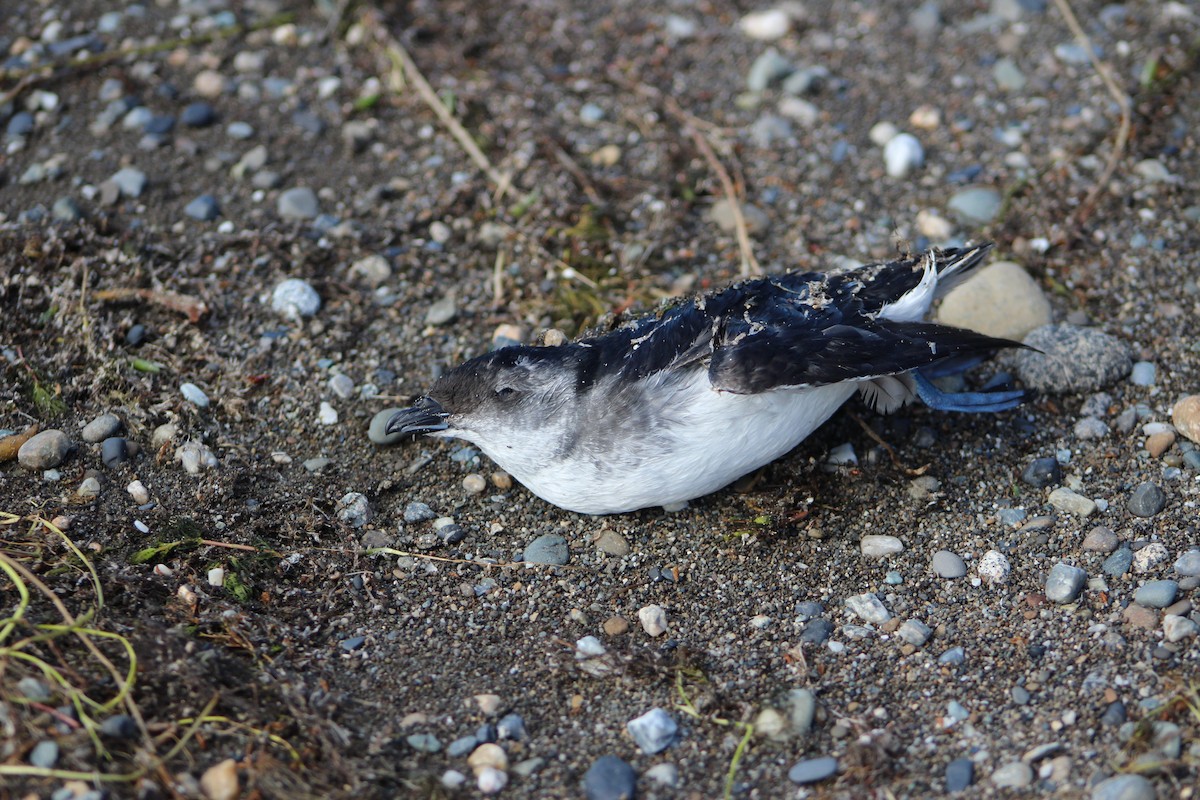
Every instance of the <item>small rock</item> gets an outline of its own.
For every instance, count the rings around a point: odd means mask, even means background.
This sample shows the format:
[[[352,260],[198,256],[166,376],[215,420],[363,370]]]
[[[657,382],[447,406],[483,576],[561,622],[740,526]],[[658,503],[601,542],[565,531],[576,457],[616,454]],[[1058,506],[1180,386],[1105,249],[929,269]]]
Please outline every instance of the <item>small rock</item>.
[[[739,20],[738,27],[749,38],[761,41],[771,41],[781,38],[790,30],[791,20],[787,12],[781,8],[773,8],[748,13]]]
[[[481,475],[477,473],[471,473],[464,477],[462,483],[463,488],[468,494],[475,495],[481,494],[487,487],[486,479]]]
[[[1093,416],[1089,416],[1081,419],[1075,424],[1073,430],[1076,437],[1082,440],[1097,440],[1105,438],[1110,431],[1107,425],[1101,420]]]
[[[875,558],[882,558],[904,552],[904,545],[898,537],[887,535],[864,535],[860,542],[860,547],[864,556]]]
[[[1158,795],[1154,785],[1146,778],[1140,775],[1130,774],[1121,774],[1102,781],[1094,786],[1091,792],[1090,800],[1157,800]]]
[[[1200,548],[1192,548],[1180,555],[1173,565],[1174,571],[1180,575],[1190,577],[1200,576]]]
[[[1135,572],[1140,573],[1149,572],[1164,562],[1170,557],[1166,547],[1163,543],[1154,541],[1137,550],[1133,555],[1133,568]]]
[[[468,765],[476,772],[483,768],[488,767],[502,771],[506,771],[509,764],[506,752],[497,744],[488,742],[479,745],[468,758]]]
[[[336,516],[344,522],[354,528],[361,528],[374,517],[374,511],[368,499],[364,494],[357,492],[349,492],[340,498],[336,506]]]
[[[392,276],[392,268],[390,262],[383,255],[373,254],[364,257],[354,262],[349,269],[349,274],[353,277],[360,279],[371,287],[377,287],[387,282]]]
[[[980,560],[976,568],[977,573],[984,581],[994,584],[1001,584],[1006,583],[1011,572],[1011,566],[1007,557],[1002,553],[996,550],[988,550]]]
[[[1058,488],[1051,493],[1048,499],[1050,504],[1060,510],[1086,518],[1096,511],[1096,503],[1090,499],[1079,494],[1071,489],[1063,488]]]
[[[186,400],[199,408],[206,408],[210,405],[210,400],[204,391],[194,383],[186,382],[180,385],[180,392]]]
[[[906,133],[899,133],[888,141],[884,149],[884,156],[887,175],[896,178],[904,178],[913,170],[923,165],[925,154],[920,142],[913,135]]]
[[[318,408],[317,422],[322,425],[328,426],[337,424],[339,420],[339,415],[336,409],[327,401],[321,401]]]
[[[603,622],[602,627],[605,634],[609,636],[620,636],[627,632],[630,626],[628,621],[622,617],[618,616],[613,616]]]
[[[443,297],[429,306],[425,316],[425,324],[432,326],[441,326],[453,321],[457,315],[455,292],[452,290]]]
[[[920,647],[924,645],[932,634],[932,629],[922,621],[914,619],[909,619],[902,624],[897,630],[897,634],[903,641],[916,647]]]
[[[644,631],[653,638],[666,633],[668,622],[666,611],[662,606],[655,604],[650,604],[638,610],[638,618]]]
[[[955,646],[943,652],[938,659],[938,663],[952,665],[962,664],[965,660],[965,650],[960,646]]]
[[[938,322],[953,326],[962,327],[992,336],[1020,341],[1032,331],[1049,323],[1053,317],[1050,303],[1035,280],[1017,262],[1001,261],[985,266],[960,285],[955,287],[945,296],[937,313]]]
[[[110,413],[101,415],[87,424],[82,430],[81,437],[85,442],[96,443],[115,435],[121,430],[122,422],[119,417]]]
[[[799,761],[788,770],[788,779],[797,784],[804,785],[818,782],[830,778],[836,774],[838,766],[837,758],[830,756],[816,758]]]
[[[200,221],[210,221],[216,219],[220,214],[219,206],[215,197],[210,194],[204,194],[197,197],[186,205],[184,209],[184,214],[193,219]]]
[[[644,777],[657,784],[669,788],[678,788],[679,784],[679,770],[674,764],[666,763],[660,763],[648,769],[644,772]]]
[[[148,490],[140,480],[134,480],[127,485],[126,490],[137,505],[144,505],[149,502],[150,496]]]
[[[1174,406],[1172,410],[1172,422],[1175,428],[1184,436],[1192,442],[1200,443],[1200,394],[1184,396]]]
[[[993,221],[999,213],[1002,206],[1002,198],[999,192],[993,189],[980,187],[975,187],[962,190],[953,194],[947,204],[948,210],[964,224],[973,225],[985,225]]]
[[[403,513],[403,518],[406,523],[414,523],[432,520],[437,518],[437,514],[426,504],[422,502],[414,501],[407,504]]]
[[[678,725],[669,713],[659,708],[654,708],[637,718],[630,720],[627,724],[627,729],[642,752],[648,755],[654,755],[664,750],[673,743],[678,732]]]
[[[402,409],[394,407],[377,412],[372,418],[368,428],[368,438],[372,443],[382,446],[393,445],[405,438],[405,434],[399,432],[390,434],[386,433],[386,427],[391,418]]]
[[[1146,518],[1152,517],[1161,511],[1166,506],[1166,496],[1162,489],[1151,482],[1142,482],[1130,496],[1127,505],[1129,512],[1136,516]]]
[[[1159,458],[1173,446],[1176,440],[1176,434],[1171,431],[1159,431],[1147,437],[1144,446],[1153,458]]]
[[[81,498],[88,499],[97,497],[101,492],[101,486],[99,480],[95,477],[91,476],[83,479],[75,493]]]
[[[1062,483],[1062,474],[1061,467],[1057,459],[1052,457],[1036,459],[1030,463],[1022,473],[1022,481],[1036,488],[1044,488]]]
[[[998,87],[1009,92],[1022,92],[1027,82],[1026,78],[1015,61],[1009,57],[1002,57],[993,64],[992,75]]]
[[[477,786],[482,794],[494,794],[499,792],[508,784],[508,777],[507,773],[496,768],[485,766],[476,771],[476,780]]]
[[[1101,526],[1097,526],[1089,531],[1085,537],[1082,544],[1083,549],[1093,552],[1105,554],[1111,553],[1117,548],[1119,541],[1117,535],[1111,529]]]
[[[917,213],[915,221],[916,228],[918,233],[934,241],[943,241],[949,238],[953,233],[953,224],[937,212],[931,209],[923,209]],[[953,295],[953,290],[947,296]]]
[[[317,217],[319,213],[319,202],[316,194],[310,187],[295,187],[282,192],[277,199],[277,212],[283,219],[308,220]]]
[[[49,740],[41,740],[33,747],[28,756],[28,760],[31,765],[43,769],[52,769],[58,761],[59,755],[59,747],[56,742]]]
[[[143,171],[130,167],[124,167],[112,176],[111,180],[117,187],[121,195],[133,198],[140,197],[147,183],[147,177]]]
[[[959,758],[950,762],[947,766],[945,772],[946,791],[952,793],[963,791],[974,783],[974,764],[969,758]]]
[[[726,233],[735,233],[736,225],[732,202],[724,198],[714,203],[710,209],[709,216],[717,225],[719,229]],[[752,234],[763,231],[769,226],[770,220],[766,213],[755,206],[743,203],[740,207],[748,232]]]
[[[629,554],[630,550],[630,545],[622,536],[614,531],[605,530],[596,538],[595,543],[597,550],[608,555],[618,557],[623,557]]]
[[[1019,377],[1031,388],[1050,393],[1071,393],[1096,391],[1124,377],[1132,367],[1125,345],[1115,338],[1098,330],[1066,324],[1041,326],[1025,337],[1024,343],[1037,350],[1021,350],[1013,356]]]
[[[1146,582],[1134,592],[1134,602],[1147,607],[1160,609],[1165,608],[1173,603],[1179,588],[1178,582],[1171,580],[1155,580]]]
[[[747,88],[752,92],[761,92],[765,90],[772,84],[782,79],[792,71],[792,65],[772,46],[758,56],[751,66],[747,76]]]
[[[232,759],[226,759],[207,769],[200,778],[200,785],[205,795],[208,800],[235,800],[239,794],[239,786],[237,768],[237,762]]]
[[[1200,626],[1190,618],[1178,615],[1169,614],[1163,617],[1162,625],[1165,637],[1168,642],[1178,642],[1184,639],[1195,637],[1200,630]]]
[[[1133,364],[1130,374],[1130,380],[1134,385],[1146,387],[1153,386],[1156,379],[1156,367],[1152,362],[1140,361]]]
[[[874,593],[866,593],[848,597],[845,602],[848,609],[860,618],[869,623],[882,625],[892,618],[890,613]]]
[[[219,462],[212,450],[202,443],[193,441],[188,441],[179,446],[175,451],[174,460],[180,462],[187,473],[192,474],[199,474],[202,468],[211,469],[218,466]]]
[[[1085,570],[1060,562],[1051,568],[1045,587],[1045,592],[1047,599],[1057,603],[1069,603],[1076,599],[1086,583],[1087,575]]]
[[[272,292],[271,305],[273,310],[287,318],[295,320],[305,317],[310,317],[317,313],[321,306],[321,298],[315,289],[306,281],[294,278],[285,280],[278,284]]]
[[[61,464],[75,446],[62,430],[48,429],[35,434],[22,444],[18,450],[17,455],[19,464],[27,470],[40,471],[55,468]]]
[[[1118,577],[1125,574],[1131,569],[1134,559],[1132,551],[1127,547],[1121,547],[1116,550],[1105,560],[1101,566],[1101,570],[1107,575]]]
[[[126,439],[119,437],[109,437],[102,442],[101,447],[101,459],[106,467],[113,468],[128,460],[129,456]]]
[[[953,552],[945,550],[939,550],[934,555],[931,562],[931,567],[934,573],[941,578],[954,579],[964,577],[967,573],[967,567],[962,558]]]
[[[604,755],[594,761],[585,774],[583,780],[583,787],[587,800],[632,800],[636,794],[637,775],[628,763],[613,755]]]
[[[524,550],[524,561],[531,564],[564,565],[569,562],[569,547],[565,538],[557,534],[548,533],[535,538]]]
[[[898,129],[893,123],[886,121],[882,121],[875,124],[870,130],[868,135],[871,142],[880,147],[885,147],[888,142],[900,133]]]
[[[1006,764],[998,768],[991,774],[990,779],[994,785],[1004,788],[1022,788],[1030,785],[1034,777],[1034,773],[1031,767],[1023,762],[1018,761]]]
[[[217,119],[217,114],[212,105],[204,101],[197,101],[185,107],[179,117],[181,123],[187,127],[200,128],[212,125]]]
[[[102,735],[115,739],[133,740],[140,736],[140,730],[135,720],[130,716],[123,714],[119,714],[107,718],[100,724],[99,729]]]

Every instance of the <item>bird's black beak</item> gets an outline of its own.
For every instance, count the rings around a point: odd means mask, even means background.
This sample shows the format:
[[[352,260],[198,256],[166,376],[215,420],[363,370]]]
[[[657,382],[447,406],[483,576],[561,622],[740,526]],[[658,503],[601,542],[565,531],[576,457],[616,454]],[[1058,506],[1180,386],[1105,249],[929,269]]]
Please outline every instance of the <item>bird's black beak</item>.
[[[420,434],[448,429],[447,418],[450,414],[445,411],[441,405],[428,396],[419,398],[413,406],[397,411],[388,421],[385,429],[387,434]]]

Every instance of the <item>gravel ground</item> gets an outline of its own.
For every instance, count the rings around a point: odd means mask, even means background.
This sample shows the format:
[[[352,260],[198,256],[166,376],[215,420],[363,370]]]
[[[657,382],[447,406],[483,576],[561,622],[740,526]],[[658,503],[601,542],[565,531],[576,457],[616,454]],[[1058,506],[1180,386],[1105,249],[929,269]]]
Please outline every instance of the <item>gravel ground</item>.
[[[994,797],[1012,793],[1098,798],[1194,798],[1198,776],[1200,399],[1200,355],[1194,319],[1200,314],[1196,73],[1200,17],[1187,3],[1072,4],[1113,85],[1109,88],[1053,1],[822,4],[413,2],[376,5],[158,1],[144,5],[17,2],[0,26],[0,304],[0,437],[48,429],[22,448],[0,438],[0,621],[0,797],[441,797],[445,796],[638,797]],[[545,505],[462,443],[372,444],[370,420],[421,392],[442,370],[493,345],[582,331],[624,311],[737,278],[743,262],[717,162],[741,196],[753,253],[765,271],[829,268],[934,245],[989,239],[1014,267],[950,315],[1032,334],[1050,358],[1004,356],[968,377],[979,384],[1008,369],[1039,394],[1017,413],[961,417],[915,408],[881,419],[854,402],[783,461],[684,510],[588,518]],[[483,171],[400,66],[406,52],[490,167]],[[1121,108],[1112,91],[1130,96],[1128,141],[1121,142]],[[45,628],[71,616],[87,631]]]

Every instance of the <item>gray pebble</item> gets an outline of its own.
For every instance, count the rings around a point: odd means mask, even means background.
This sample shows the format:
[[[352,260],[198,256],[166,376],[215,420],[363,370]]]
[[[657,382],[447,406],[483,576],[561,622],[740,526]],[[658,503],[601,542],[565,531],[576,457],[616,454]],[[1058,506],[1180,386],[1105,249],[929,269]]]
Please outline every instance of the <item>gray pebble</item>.
[[[1010,691],[1010,695],[1015,705],[1022,706],[1028,705],[1032,698],[1030,692],[1022,686],[1018,685],[1012,687]]]
[[[75,446],[62,431],[55,429],[47,429],[36,434],[19,447],[17,456],[19,464],[26,469],[38,471],[50,469],[59,466]]]
[[[414,523],[436,519],[437,515],[427,504],[418,501],[414,501],[407,504],[403,513],[403,518],[406,523]]]
[[[1015,61],[1009,57],[1004,57],[999,59],[993,64],[992,71],[993,78],[1001,89],[1011,92],[1020,92],[1025,86],[1027,82],[1025,76]]]
[[[188,217],[200,221],[210,221],[216,219],[220,214],[220,210],[215,197],[210,194],[202,194],[191,201],[185,206],[184,212]]]
[[[367,497],[363,494],[358,492],[348,492],[339,499],[336,508],[336,516],[344,522],[354,528],[362,527],[373,518],[374,512]]]
[[[941,664],[953,665],[962,664],[965,660],[965,650],[960,646],[955,646],[945,651],[939,656],[938,661]]]
[[[282,218],[287,219],[309,220],[315,218],[319,212],[319,205],[317,195],[310,187],[296,187],[282,192],[279,196],[277,202],[277,211]]]
[[[180,114],[180,122],[189,127],[200,128],[210,126],[217,120],[217,114],[212,105],[204,101],[197,101],[186,106]]]
[[[932,633],[932,629],[922,621],[914,619],[909,619],[903,623],[897,631],[897,635],[905,642],[917,647],[923,646],[928,640]]]
[[[456,300],[454,292],[451,292],[428,307],[425,317],[425,325],[439,326],[446,324],[454,320],[457,314]]]
[[[139,727],[133,718],[123,713],[106,718],[99,727],[100,733],[111,738],[131,740],[139,737]]]
[[[1153,580],[1145,583],[1134,592],[1134,601],[1143,606],[1161,609],[1171,605],[1174,601],[1179,587],[1177,582],[1173,580]]]
[[[1047,599],[1057,603],[1068,603],[1074,601],[1082,590],[1087,580],[1087,574],[1085,570],[1060,562],[1051,568],[1045,584],[1045,592]]]
[[[1156,515],[1166,506],[1166,496],[1162,489],[1151,482],[1142,482],[1130,496],[1127,505],[1129,512],[1135,516],[1147,518]]]
[[[554,565],[565,565],[569,560],[569,547],[565,538],[557,534],[548,533],[538,537],[527,546],[524,551],[524,561],[528,563]]]
[[[1147,387],[1154,385],[1156,378],[1156,367],[1152,362],[1140,361],[1133,364],[1130,376],[1130,381],[1135,385]]]
[[[526,731],[523,716],[514,712],[504,715],[496,724],[497,736],[498,740],[509,740],[518,741],[523,740],[526,736]]]
[[[1097,526],[1089,531],[1082,543],[1083,549],[1104,554],[1112,553],[1117,547],[1119,543],[1116,533],[1104,526]]]
[[[869,623],[880,625],[886,623],[891,617],[890,613],[874,593],[864,593],[859,595],[848,597],[845,602],[848,609],[860,618]]]
[[[1065,324],[1043,326],[1032,331],[1023,342],[1036,350],[1021,350],[1014,355],[1017,373],[1025,384],[1036,390],[1057,393],[1088,392],[1098,390],[1119,380],[1130,372],[1131,362],[1125,345],[1119,340],[1098,330]]]
[[[1109,427],[1101,420],[1093,416],[1089,416],[1081,419],[1074,425],[1074,433],[1076,437],[1082,440],[1097,440],[1105,438],[1109,433]]]
[[[346,652],[352,652],[358,650],[364,645],[366,640],[365,636],[355,636],[343,640],[339,643],[339,647]]]
[[[995,219],[1002,207],[1002,198],[999,192],[991,188],[973,187],[956,192],[947,203],[947,209],[963,223],[973,225],[984,225]]]
[[[236,140],[243,140],[251,138],[254,134],[254,129],[250,124],[240,121],[236,121],[230,123],[226,128],[227,135]]]
[[[1061,467],[1057,459],[1052,457],[1038,458],[1030,463],[1022,473],[1021,477],[1024,482],[1036,488],[1044,488],[1062,483],[1062,472]]]
[[[804,785],[818,782],[829,778],[836,774],[838,766],[837,758],[830,756],[802,760],[793,765],[788,772],[788,779],[797,784]]]
[[[1056,508],[1083,517],[1088,517],[1097,510],[1096,502],[1070,489],[1061,487],[1052,491],[1048,499],[1049,503]]]
[[[353,396],[354,390],[354,381],[349,376],[339,372],[330,378],[328,385],[333,394],[342,399],[349,399]]]
[[[1127,718],[1127,710],[1125,705],[1121,700],[1116,700],[1109,704],[1100,718],[1101,724],[1110,727],[1115,727],[1119,726],[1125,722]]]
[[[1033,770],[1028,764],[1019,761],[1006,764],[998,768],[991,774],[990,779],[995,786],[1006,788],[1022,788],[1028,786],[1032,783],[1034,776]]]
[[[933,0],[929,0],[910,13],[908,19],[908,24],[912,31],[920,37],[926,39],[930,38],[941,29],[942,21],[939,4]]]
[[[1200,548],[1192,548],[1183,553],[1173,564],[1173,568],[1175,572],[1181,575],[1191,577],[1200,576]]]
[[[788,60],[782,56],[776,48],[771,47],[758,56],[751,66],[747,76],[747,88],[753,92],[761,92],[768,88],[771,84],[782,79],[792,71],[792,67]]]
[[[26,699],[35,702],[45,703],[51,699],[51,693],[49,688],[45,683],[38,679],[31,676],[26,676],[17,681],[16,686],[17,692]]]
[[[800,736],[807,735],[811,730],[816,710],[816,703],[814,694],[808,689],[792,689],[787,694],[786,704],[789,708],[788,721],[793,733]]]
[[[49,740],[43,740],[38,742],[30,752],[28,758],[29,763],[33,766],[45,769],[50,769],[54,767],[58,760],[59,754],[59,747],[56,742]]]
[[[1129,547],[1121,547],[1114,552],[1102,563],[1101,568],[1102,572],[1112,577],[1118,577],[1127,573],[1133,565],[1133,554]]]
[[[613,755],[606,755],[596,759],[584,775],[583,786],[587,800],[632,800],[636,794],[637,775],[627,762]]]
[[[787,76],[784,80],[781,87],[784,93],[795,96],[816,92],[830,76],[829,69],[821,65],[816,65],[799,69]]]
[[[1090,59],[1089,53],[1085,47],[1074,42],[1067,42],[1054,46],[1054,54],[1056,58],[1065,63],[1076,65],[1083,65],[1089,63]]]
[[[468,735],[455,740],[448,745],[446,749],[447,755],[454,758],[462,757],[470,754],[480,743],[474,735]]]
[[[51,216],[55,221],[68,223],[80,220],[83,216],[82,212],[74,198],[68,196],[64,196],[57,199],[53,204],[51,210]]]
[[[96,443],[115,435],[121,430],[122,422],[120,418],[113,414],[107,413],[99,416],[87,424],[81,431],[81,437],[85,442]]]
[[[814,644],[821,644],[828,640],[833,630],[833,623],[824,619],[814,619],[806,624],[800,636],[802,642]]]
[[[6,127],[6,134],[9,139],[18,139],[28,134],[33,130],[35,122],[33,115],[26,111],[20,111],[10,118]]]
[[[814,601],[798,601],[795,606],[795,614],[804,620],[812,619],[820,616],[825,613],[825,609],[822,604]]]
[[[294,278],[283,281],[275,287],[272,293],[271,305],[273,310],[290,319],[313,316],[320,309],[321,299],[316,290],[306,281]]]
[[[969,758],[958,758],[948,764],[945,771],[945,777],[946,791],[951,793],[962,791],[969,787],[974,782],[974,764]]]
[[[415,751],[426,753],[435,753],[440,751],[442,746],[440,741],[434,734],[428,733],[417,733],[406,736],[406,741]]]
[[[186,382],[180,385],[180,391],[186,400],[191,403],[200,408],[207,408],[211,402],[205,392],[192,382]]]
[[[678,725],[668,712],[660,708],[654,708],[642,715],[629,721],[626,726],[628,731],[641,751],[648,755],[654,755],[664,750],[673,743],[678,732]]]
[[[939,550],[933,555],[931,566],[934,573],[941,578],[953,579],[964,577],[967,573],[967,566],[961,557],[954,553],[946,550]]]
[[[109,437],[102,442],[101,447],[101,458],[103,463],[110,468],[114,468],[118,465],[128,460],[128,449],[126,439],[119,437]]]
[[[368,437],[371,442],[377,445],[391,445],[399,443],[406,435],[399,432],[390,434],[386,433],[386,426],[391,417],[402,409],[395,407],[381,410],[373,416],[368,428]]]
[[[1141,775],[1129,774],[1121,774],[1100,782],[1093,787],[1090,798],[1094,800],[1154,800],[1158,797],[1154,784]]]
[[[147,183],[147,177],[143,171],[130,167],[125,167],[114,174],[111,179],[122,195],[129,197],[136,198],[142,194]]]

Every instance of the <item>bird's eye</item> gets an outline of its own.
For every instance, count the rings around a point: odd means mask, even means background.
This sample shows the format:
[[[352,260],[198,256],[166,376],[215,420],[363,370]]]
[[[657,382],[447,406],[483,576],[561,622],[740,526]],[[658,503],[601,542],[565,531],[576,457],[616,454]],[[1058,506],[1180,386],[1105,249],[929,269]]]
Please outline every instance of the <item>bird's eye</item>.
[[[509,400],[516,394],[516,390],[510,387],[505,387],[498,389],[495,393],[497,398],[501,400]]]

